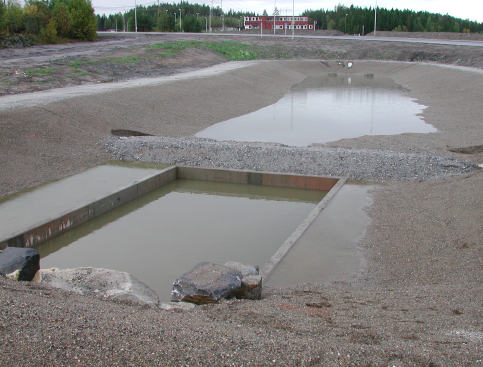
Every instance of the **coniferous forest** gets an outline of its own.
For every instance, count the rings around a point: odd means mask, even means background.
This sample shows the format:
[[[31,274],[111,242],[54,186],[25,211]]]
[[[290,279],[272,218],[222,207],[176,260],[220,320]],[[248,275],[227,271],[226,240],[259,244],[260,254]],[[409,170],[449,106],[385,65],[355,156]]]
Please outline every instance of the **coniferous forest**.
[[[210,7],[206,5],[182,3],[162,3],[146,7],[138,6],[135,13],[134,8],[126,12],[113,15],[97,15],[98,30],[135,31],[135,15],[137,18],[138,31],[179,31],[179,18],[181,9],[182,31],[205,31],[209,19]],[[444,15],[425,12],[417,12],[408,10],[377,8],[377,31],[439,32],[483,33],[483,23],[456,18],[449,15]],[[332,10],[305,10],[302,15],[309,16],[309,23],[316,22],[316,29],[327,30],[337,30],[350,34],[365,34],[374,31],[374,8],[347,7],[339,4]],[[224,28],[236,28],[243,27],[243,15],[257,15],[252,12],[236,12],[231,10],[223,14],[221,8],[215,7],[212,14],[212,27],[217,29]],[[274,14],[269,11],[263,13]]]
[[[26,0],[23,6],[16,0],[4,0],[0,5],[0,39],[13,35],[27,36],[41,43],[55,43],[70,39],[88,41],[97,39],[96,31],[135,31],[144,32],[157,31],[172,32],[176,31],[193,32],[201,32],[209,29],[210,9],[209,5],[184,3],[160,3],[145,7],[140,5],[127,11],[108,15],[95,14],[90,0]],[[407,10],[377,8],[377,31],[440,32],[483,33],[483,23],[456,18],[452,16]],[[348,7],[339,4],[332,10],[305,10],[302,15],[309,16],[309,23],[315,23],[315,28],[322,30],[336,30],[349,34],[368,34],[374,30],[374,8]],[[243,29],[243,15],[257,15],[252,12],[236,12],[232,10],[224,13],[220,7],[212,8],[211,27],[215,30]],[[273,14],[275,11],[264,11],[263,14]]]

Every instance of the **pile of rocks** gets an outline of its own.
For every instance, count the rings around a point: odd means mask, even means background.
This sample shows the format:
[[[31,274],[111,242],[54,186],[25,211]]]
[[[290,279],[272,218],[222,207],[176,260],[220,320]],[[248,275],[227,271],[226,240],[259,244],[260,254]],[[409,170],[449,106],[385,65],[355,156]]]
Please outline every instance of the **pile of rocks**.
[[[228,262],[223,266],[207,262],[202,262],[176,280],[173,285],[171,303],[160,304],[159,298],[156,292],[130,274],[120,271],[87,267],[71,269],[40,269],[40,255],[35,249],[26,248],[7,247],[0,255],[0,275],[19,281],[31,281],[44,284],[67,291],[107,299],[128,301],[168,310],[175,308],[190,308],[197,304],[215,303],[223,299],[233,298],[258,300],[261,296],[262,282],[258,267],[234,262]]]

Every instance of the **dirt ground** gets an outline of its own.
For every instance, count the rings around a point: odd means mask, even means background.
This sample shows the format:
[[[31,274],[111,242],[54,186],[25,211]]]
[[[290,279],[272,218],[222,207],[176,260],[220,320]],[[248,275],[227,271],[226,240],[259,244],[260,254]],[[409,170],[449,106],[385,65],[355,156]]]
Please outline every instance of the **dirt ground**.
[[[181,41],[208,42],[207,37],[198,35],[152,35],[126,36],[121,33],[114,34],[101,34],[99,42],[89,43],[78,43],[21,48],[3,49],[0,55],[0,95],[23,93],[88,83],[107,83],[126,79],[167,75],[205,67],[227,61],[224,57],[214,51],[204,48],[192,48],[176,52],[176,55],[167,55],[157,48],[149,47],[160,43]],[[412,43],[408,46],[404,43],[371,41],[371,37],[364,37],[364,41],[328,39],[280,39],[269,37],[247,37],[235,36],[214,36],[209,38],[209,42],[237,42],[251,45],[261,59],[274,60],[308,59],[327,60],[378,60],[426,62],[483,68],[483,54],[480,47]],[[443,38],[442,34],[423,34],[427,37]],[[326,31],[323,35],[332,33]]]
[[[168,312],[69,294],[37,284],[17,283],[0,279],[0,358],[5,365],[196,365],[371,366],[483,366],[483,312],[483,172],[435,181],[392,182],[372,193],[373,204],[365,210],[372,221],[359,245],[368,265],[355,281],[326,284],[305,284],[287,289],[265,289],[262,301],[230,301],[186,311]],[[158,86],[134,88],[91,96],[61,100],[42,106],[0,110],[0,196],[79,171],[110,158],[100,142],[115,128],[128,128],[162,136],[191,136],[205,126],[274,103],[296,82],[326,67],[320,60],[326,60],[330,68],[342,74],[379,73],[410,89],[410,96],[427,106],[422,117],[438,129],[439,133],[357,138],[333,142],[331,146],[447,156],[482,163],[483,129],[481,97],[483,93],[483,53],[481,47],[362,42],[338,40],[286,40],[233,37],[232,41],[253,44],[266,59],[279,59],[223,72],[212,77],[170,81]],[[224,58],[211,51],[196,49],[158,60],[148,57],[124,66],[105,59],[148,54],[147,44],[177,40],[175,34],[170,36],[103,39],[100,43],[60,45],[1,51],[0,60],[2,94],[22,93],[81,83],[166,75],[225,62]],[[71,78],[73,61],[87,59],[104,60],[95,65],[100,71]],[[28,69],[54,69],[47,75],[27,75]],[[337,60],[354,60],[353,69],[343,68]],[[183,35],[180,40],[207,40],[199,36]]]

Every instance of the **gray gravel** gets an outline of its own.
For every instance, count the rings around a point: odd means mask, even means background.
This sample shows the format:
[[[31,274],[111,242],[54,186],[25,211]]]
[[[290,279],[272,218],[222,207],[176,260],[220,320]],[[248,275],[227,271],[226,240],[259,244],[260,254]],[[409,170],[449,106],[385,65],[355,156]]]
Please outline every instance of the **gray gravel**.
[[[241,169],[264,171],[345,177],[356,180],[380,182],[395,181],[439,179],[461,174],[468,174],[476,169],[474,163],[468,160],[458,160],[453,158],[419,154],[412,154],[378,150],[333,148],[327,147],[291,147],[282,144],[215,141],[210,139],[151,137],[131,137],[127,138],[112,138],[105,142],[106,147],[116,159],[129,161],[160,162],[168,164],[196,166],[210,168]]]
[[[0,137],[0,192],[13,191],[79,171],[110,158],[155,161],[179,164],[343,176],[379,182],[393,181],[371,192],[373,203],[366,210],[372,222],[358,245],[368,264],[354,283],[339,282],[322,285],[306,284],[287,289],[271,289],[265,286],[262,301],[231,301],[184,311],[163,311],[63,292],[45,285],[0,280],[0,365],[11,366],[138,366],[142,365],[179,366],[482,366],[483,316],[483,209],[483,172],[474,170],[470,162],[456,159],[470,158],[476,163],[483,163],[482,154],[463,155],[448,151],[447,147],[463,148],[483,145],[481,96],[483,92],[482,74],[473,70],[456,70],[412,63],[355,62],[351,70],[338,70],[334,61],[330,70],[342,73],[387,75],[411,90],[411,96],[428,107],[423,114],[426,121],[439,129],[437,134],[404,134],[388,137],[365,137],[330,143],[331,147],[292,148],[275,144],[218,142],[187,137],[215,123],[272,103],[292,85],[311,73],[320,72],[320,62],[271,62],[205,80],[175,83],[157,88],[139,88],[134,99],[132,91],[65,100],[41,108],[0,111],[2,126]],[[167,138],[151,138],[106,139],[113,128],[136,130]],[[205,91],[218,91],[215,99]]]

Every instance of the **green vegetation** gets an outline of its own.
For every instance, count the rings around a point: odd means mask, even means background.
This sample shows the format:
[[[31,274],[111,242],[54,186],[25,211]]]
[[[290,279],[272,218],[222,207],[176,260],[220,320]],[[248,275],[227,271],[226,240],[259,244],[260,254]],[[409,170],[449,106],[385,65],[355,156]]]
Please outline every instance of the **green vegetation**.
[[[148,46],[149,48],[162,49],[166,51],[157,55],[162,57],[175,54],[175,51],[182,50],[189,48],[205,48],[213,50],[220,53],[230,60],[251,60],[259,57],[259,53],[251,46],[241,43],[224,41],[220,43],[208,42],[187,41],[185,42],[159,43]]]
[[[398,31],[421,32],[448,32],[483,33],[483,23],[468,20],[464,20],[447,15],[436,14],[427,12],[417,12],[410,10],[388,9],[377,7],[377,31]],[[361,34],[364,28],[364,34],[374,31],[374,8],[348,7],[339,4],[332,10],[313,10],[305,11],[304,15],[309,16],[309,22],[317,21],[316,26],[319,29],[332,29],[341,31],[350,34]]]
[[[258,58],[259,54],[253,50],[253,47],[245,44],[224,41],[220,43],[203,43],[202,46],[203,47],[212,49],[220,53],[226,57],[231,60],[252,60]]]
[[[89,73],[90,72],[83,71],[79,69],[73,69],[73,72],[77,74],[82,76],[83,75],[88,75]]]
[[[32,76],[37,76],[46,75],[50,74],[54,72],[54,69],[52,68],[47,68],[43,69],[39,69],[31,70],[27,70],[27,75]]]
[[[186,2],[178,3],[157,3],[146,7],[138,5],[136,9],[137,17],[137,30],[141,32],[157,31],[166,32],[173,32],[181,30],[185,32],[201,32],[205,30],[208,25],[208,20],[210,13],[210,6],[202,4],[193,4]],[[108,16],[104,15],[97,15],[97,22],[98,30],[103,31],[110,30],[125,31],[135,31],[135,14],[134,9],[130,9],[125,13],[112,14]],[[238,28],[243,26],[243,15],[254,15],[254,12],[234,12],[233,10],[223,13],[221,8],[218,6],[213,8],[211,24],[213,29],[221,29],[223,24],[225,28]],[[180,25],[180,14],[181,16],[181,28]]]
[[[91,41],[96,39],[97,24],[92,5],[90,0],[25,0],[23,5],[17,0],[8,0],[10,1],[0,3],[0,39],[4,34],[9,35],[16,34],[25,36],[29,36],[39,43],[56,43],[65,41],[67,39],[72,39],[84,41]]]
[[[182,30],[186,32],[200,32],[206,29],[211,7],[207,5],[193,4],[186,2],[179,3],[158,3],[145,7],[138,4],[137,9],[138,31],[158,31],[169,32]],[[456,18],[449,15],[445,15],[407,10],[389,9],[378,7],[377,16],[377,31],[448,32],[483,33],[483,23]],[[350,34],[368,33],[374,31],[374,8],[365,8],[350,6],[338,5],[332,10],[307,10],[301,14],[309,17],[309,23],[316,23],[316,29],[338,30]],[[135,21],[134,8],[124,14],[120,13],[111,15],[97,15],[97,26],[99,30],[135,31]],[[255,15],[254,11],[234,12],[233,10],[223,13],[221,7],[215,7],[213,11],[211,23],[213,29],[220,30],[223,25],[225,29],[234,29],[243,28],[243,16]],[[265,14],[271,15],[271,11]]]

